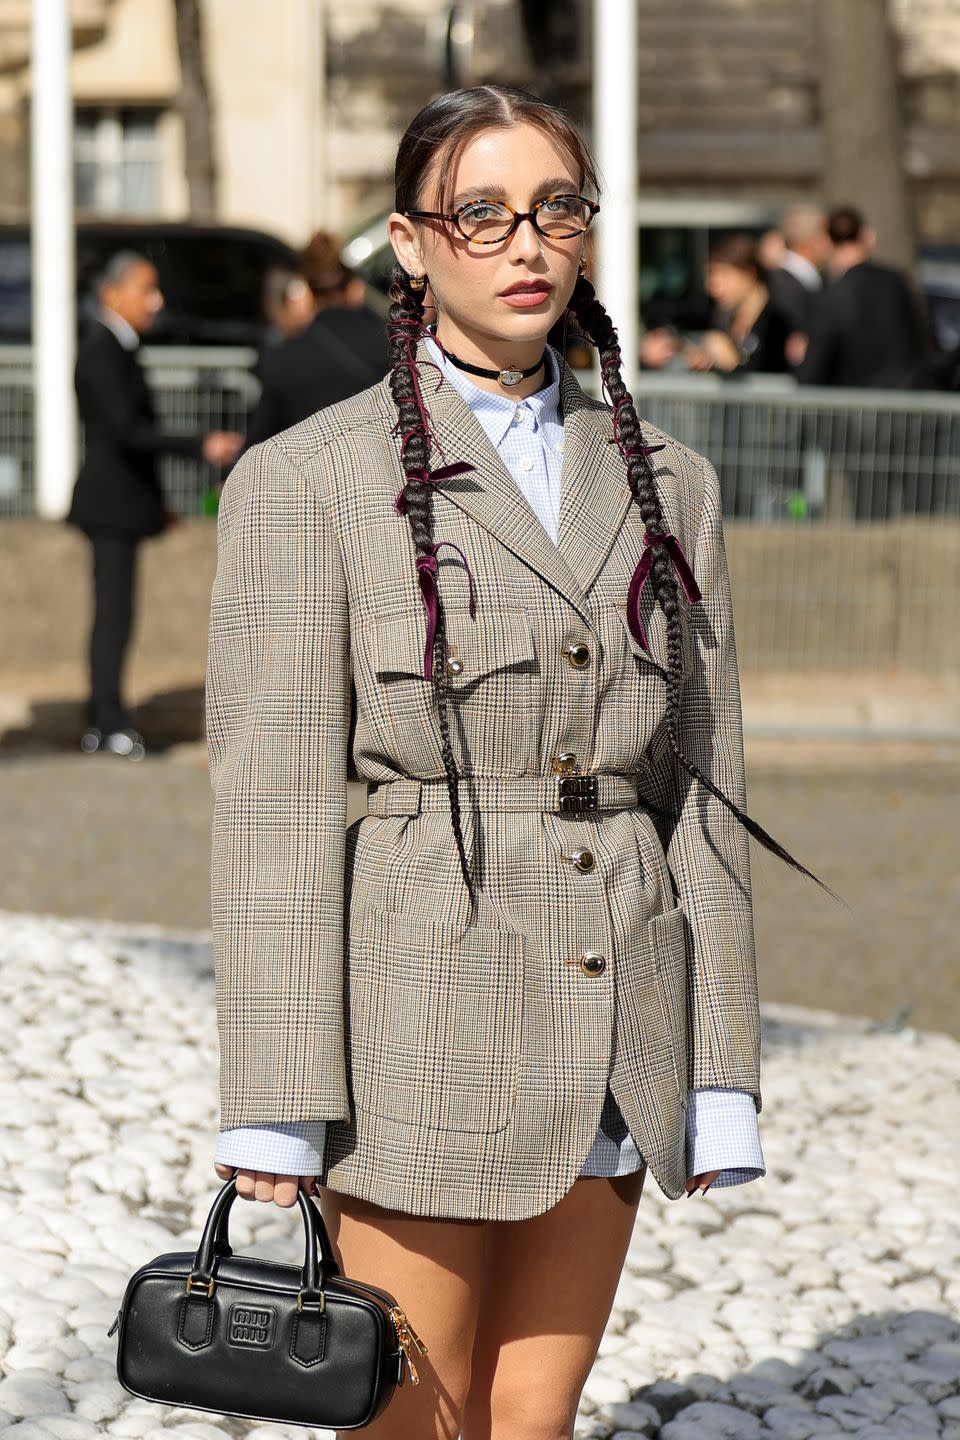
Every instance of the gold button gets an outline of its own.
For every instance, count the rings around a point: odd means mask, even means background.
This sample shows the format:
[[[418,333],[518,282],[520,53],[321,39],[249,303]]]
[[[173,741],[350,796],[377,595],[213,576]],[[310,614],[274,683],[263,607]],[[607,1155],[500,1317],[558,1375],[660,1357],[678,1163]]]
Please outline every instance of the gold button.
[[[582,957],[580,961],[580,965],[585,974],[593,976],[601,974],[605,970],[606,964],[606,960],[604,956],[592,951],[587,951]]]
[[[577,870],[586,873],[594,869],[595,861],[593,853],[587,849],[581,849],[571,853],[569,858]]]
[[[554,772],[559,775],[571,775],[575,773],[578,767],[578,756],[571,752],[562,752],[552,758],[551,763]]]
[[[590,660],[590,649],[585,643],[575,642],[565,646],[563,652],[571,666],[578,669],[586,667]]]
[[[463,661],[455,657],[451,657],[447,659],[446,666],[447,672],[452,675],[458,675],[463,672],[464,666]]]

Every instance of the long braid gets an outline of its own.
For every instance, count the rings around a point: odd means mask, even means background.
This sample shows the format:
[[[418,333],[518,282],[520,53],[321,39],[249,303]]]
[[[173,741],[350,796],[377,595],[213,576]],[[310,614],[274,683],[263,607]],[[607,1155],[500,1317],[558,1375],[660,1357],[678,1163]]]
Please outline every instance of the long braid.
[[[592,284],[582,274],[577,281],[569,306],[585,335],[597,347],[603,386],[613,408],[615,439],[626,463],[629,486],[649,536],[662,535],[665,528],[662,509],[650,461],[644,450],[643,438],[634,403],[621,375],[621,351],[612,321],[596,297]],[[701,769],[684,754],[681,741],[682,629],[677,581],[664,544],[652,539],[651,580],[654,594],[666,618],[668,667],[666,709],[668,739],[672,751],[680,765],[726,807],[761,845],[837,898],[833,891],[794,857],[759,824],[733,802]]]
[[[402,495],[402,507],[410,526],[417,557],[433,554],[433,487],[415,475],[428,469],[431,446],[431,429],[421,395],[416,365],[416,343],[423,326],[423,296],[411,288],[409,275],[399,265],[394,268],[387,331],[392,363],[390,386],[397,409],[403,467],[407,476]],[[448,674],[446,666],[446,635],[443,607],[437,595],[437,621],[433,650],[432,680],[441,736],[442,757],[446,776],[453,830],[465,882],[472,904],[475,897],[462,829],[459,790],[459,776],[451,744],[448,719]]]

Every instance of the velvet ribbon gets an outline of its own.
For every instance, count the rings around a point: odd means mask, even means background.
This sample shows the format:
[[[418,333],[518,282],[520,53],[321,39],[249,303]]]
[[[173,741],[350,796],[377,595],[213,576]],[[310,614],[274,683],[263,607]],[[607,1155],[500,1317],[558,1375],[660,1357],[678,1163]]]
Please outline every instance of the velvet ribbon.
[[[642,591],[651,571],[654,555],[651,547],[655,544],[665,545],[679,582],[689,603],[701,602],[702,595],[680,543],[676,537],[668,533],[644,533],[644,552],[629,583],[627,602],[627,616],[630,630],[638,644],[649,654],[649,646],[641,618],[640,607]]]
[[[425,680],[433,680],[433,658],[439,607],[437,584],[438,567],[437,552],[445,545],[455,550],[461,558],[467,577],[469,589],[469,613],[472,619],[475,615],[475,604],[473,580],[466,557],[461,549],[451,541],[442,541],[434,543],[427,552],[417,557],[415,562],[420,590],[427,618],[427,630],[425,643],[423,676]]]
[[[422,468],[412,470],[407,473],[407,481],[414,480],[426,485],[437,485],[446,480],[475,470],[474,466],[467,462],[457,462],[432,471]],[[400,490],[394,501],[394,508],[400,514],[404,514],[406,509],[404,490]]]

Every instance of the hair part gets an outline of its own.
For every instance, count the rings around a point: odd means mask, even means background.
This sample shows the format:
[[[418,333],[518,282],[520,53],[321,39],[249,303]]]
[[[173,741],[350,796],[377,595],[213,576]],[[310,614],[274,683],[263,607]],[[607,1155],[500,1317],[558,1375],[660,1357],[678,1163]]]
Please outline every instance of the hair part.
[[[453,199],[458,160],[471,140],[485,130],[509,128],[522,122],[535,127],[567,151],[577,170],[580,187],[600,193],[596,166],[579,130],[564,112],[520,88],[487,84],[450,92],[434,99],[413,118],[399,145],[395,168],[395,209],[400,212],[423,207],[423,189],[430,175],[441,174],[439,207],[446,210]]]

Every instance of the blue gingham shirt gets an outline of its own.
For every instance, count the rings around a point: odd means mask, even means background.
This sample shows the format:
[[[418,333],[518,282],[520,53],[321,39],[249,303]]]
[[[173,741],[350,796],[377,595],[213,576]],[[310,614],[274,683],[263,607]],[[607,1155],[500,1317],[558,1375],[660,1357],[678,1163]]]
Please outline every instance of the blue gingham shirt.
[[[559,361],[554,351],[548,349],[549,380],[546,387],[518,403],[507,394],[484,391],[446,360],[438,348],[427,341],[431,356],[471,409],[552,541],[557,542],[564,432],[560,404]],[[715,1187],[734,1186],[766,1174],[754,1101],[749,1092],[718,1088],[702,1088],[690,1091],[686,1113],[688,1174],[719,1170]],[[309,1175],[322,1171],[326,1121],[306,1121],[230,1129],[221,1133],[216,1154],[217,1163],[278,1174]],[[597,1136],[580,1174],[587,1176],[617,1176],[634,1172],[645,1163],[608,1087]]]

